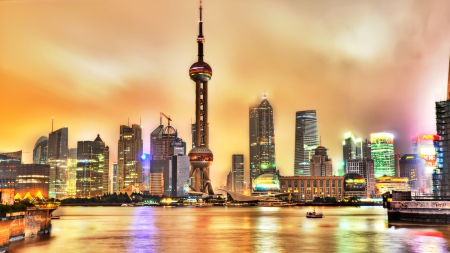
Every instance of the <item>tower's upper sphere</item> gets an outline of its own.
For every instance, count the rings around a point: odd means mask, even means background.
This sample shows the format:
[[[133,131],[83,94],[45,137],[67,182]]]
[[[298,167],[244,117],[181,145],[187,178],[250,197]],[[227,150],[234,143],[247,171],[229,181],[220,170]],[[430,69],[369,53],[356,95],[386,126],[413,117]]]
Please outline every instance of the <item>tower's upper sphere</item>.
[[[190,162],[191,166],[195,168],[199,168],[210,167],[213,161],[213,155],[212,151],[208,148],[203,146],[199,147],[196,147],[191,150],[188,154],[190,158]]]
[[[191,67],[190,66],[189,73],[191,80],[196,81],[208,81],[211,79],[212,75],[212,70],[210,66],[205,62],[196,62]]]

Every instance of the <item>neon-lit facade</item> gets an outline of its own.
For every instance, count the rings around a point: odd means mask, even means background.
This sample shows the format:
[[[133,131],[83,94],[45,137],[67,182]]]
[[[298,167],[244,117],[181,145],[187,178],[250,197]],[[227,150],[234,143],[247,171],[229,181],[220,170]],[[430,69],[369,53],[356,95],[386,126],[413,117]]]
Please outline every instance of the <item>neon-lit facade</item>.
[[[262,101],[258,107],[250,108],[249,115],[249,121],[250,165],[250,184],[254,180],[261,174],[268,173],[276,173],[275,143],[274,128],[273,109],[268,100],[266,94],[265,94]]]
[[[393,134],[387,133],[374,133],[370,135],[371,137],[371,154],[373,161],[374,159],[374,164],[375,178],[386,176],[395,176],[395,169],[394,146],[394,138]]]
[[[381,176],[383,177],[376,178],[375,189],[376,187],[376,193],[378,194],[382,194],[386,192],[388,192],[392,193],[392,191],[410,191],[409,179],[406,177],[401,177]]]
[[[275,192],[279,192],[280,190],[280,183],[278,175],[274,173],[265,173],[267,174],[262,174],[260,175],[253,181],[252,188],[253,193],[258,193]]]
[[[334,177],[313,177],[311,176],[299,177],[293,176],[295,177],[281,177],[279,178],[281,186],[281,192],[286,193],[291,193],[293,201],[310,201],[317,197],[325,198],[326,197],[333,197],[337,200],[340,200],[344,195],[344,177],[332,176]]]
[[[136,124],[132,124],[132,126],[122,125],[120,127],[120,137],[118,143],[118,170],[116,187],[118,191],[131,185],[137,188],[140,188],[142,183],[142,163],[141,158],[143,151],[142,130],[141,126]]]

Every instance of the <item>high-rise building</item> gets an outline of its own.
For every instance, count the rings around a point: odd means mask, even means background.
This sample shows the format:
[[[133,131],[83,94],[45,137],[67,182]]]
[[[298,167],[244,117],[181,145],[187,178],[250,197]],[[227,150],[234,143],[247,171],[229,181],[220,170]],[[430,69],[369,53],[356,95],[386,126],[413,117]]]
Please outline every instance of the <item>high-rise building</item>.
[[[18,151],[14,152],[0,153],[0,178],[8,179],[12,180],[16,178],[17,174],[18,167],[21,165],[22,161],[22,151]]]
[[[171,142],[169,150],[169,155],[166,159],[166,162],[164,168],[164,196],[181,198],[179,197],[187,197],[189,190],[189,177],[190,165],[189,156],[185,156],[185,144],[182,140],[177,138],[177,139]]]
[[[234,187],[233,186],[233,173],[231,170],[227,175],[227,190],[232,191],[233,191]]]
[[[190,79],[196,83],[196,104],[195,131],[195,147],[189,153],[191,169],[189,174],[190,178],[190,188],[191,192],[200,193],[208,193],[212,196],[214,193],[210,178],[210,167],[213,161],[213,152],[209,149],[208,104],[208,82],[211,78],[212,74],[212,69],[207,63],[203,61],[203,44],[205,40],[202,31],[203,26],[202,17],[202,7],[200,4],[199,36],[197,36],[198,52],[198,61],[191,66],[189,70]]]
[[[314,149],[319,146],[319,139],[316,110],[308,110],[306,111],[297,111],[296,114],[295,144],[295,157],[294,172],[294,176],[310,176],[310,161],[314,153]]]
[[[407,177],[409,180],[411,191],[417,194],[424,194],[426,185],[425,166],[425,160],[417,154],[406,154],[401,157],[400,164],[400,177]]]
[[[120,138],[118,142],[118,169],[116,190],[120,191],[121,190],[131,185],[137,188],[140,188],[142,181],[142,167],[141,156],[143,152],[142,129],[140,125],[134,124],[132,126],[120,125]]]
[[[275,148],[274,123],[273,116],[273,109],[268,100],[266,94],[264,94],[263,99],[259,106],[254,108],[250,108],[249,117],[250,157],[250,185],[259,175],[267,173],[276,173]]]
[[[178,134],[176,129],[170,126],[170,119],[167,127],[163,125],[161,120],[159,126],[151,133],[150,148],[150,155],[151,159],[150,164],[150,187],[149,191],[151,195],[161,196],[165,194],[164,189],[164,172],[166,166],[166,172],[168,169],[169,163],[167,159],[170,155],[170,145],[173,141],[177,139]]]
[[[328,157],[326,148],[322,146],[319,146],[314,150],[315,152],[310,161],[310,176],[319,177],[329,177],[333,176],[332,161],[332,159]]]
[[[375,187],[374,166],[374,162],[372,159],[364,158],[362,159],[351,159],[347,160],[345,170],[345,174],[351,174],[356,173],[362,176],[365,180],[365,184],[366,184],[365,188],[367,196],[371,196],[375,195]]]
[[[141,156],[142,164],[142,181],[142,191],[149,191],[150,187],[150,165],[151,161],[150,154],[145,153]]]
[[[112,165],[113,170],[112,171],[112,192],[116,192],[120,190],[117,187],[117,183],[118,167],[118,162],[116,161],[117,162],[113,162]]]
[[[65,198],[67,195],[67,187],[66,183],[67,177],[66,171],[67,167],[67,161],[69,153],[68,150],[68,129],[69,128],[65,127],[52,132],[50,132],[48,140],[48,160],[47,162],[50,166],[50,176],[49,197],[59,199]]]
[[[446,197],[450,196],[450,62],[449,64],[447,94],[446,101],[440,101],[435,103],[436,119],[436,123],[437,135],[439,135],[439,139],[435,140],[435,144],[437,153],[437,159],[438,168],[436,168],[432,175],[433,181],[433,191],[435,195],[445,196]]]
[[[388,176],[395,177],[395,169],[394,146],[394,140],[393,134],[387,133],[372,133],[371,136],[371,154],[374,161],[375,178],[384,176]]]
[[[350,132],[346,133],[345,132],[344,138],[345,138],[343,142],[343,160],[345,164],[347,160],[354,159],[361,159],[363,155],[363,151],[362,140],[361,138],[355,138],[353,134]]]
[[[78,166],[77,164],[76,197],[81,198],[99,196],[108,193],[109,173],[109,148],[102,140],[98,134],[94,141],[78,141],[77,154]]]
[[[233,154],[232,157],[232,166],[233,180],[233,184],[234,188],[231,190],[238,193],[243,193],[244,189],[245,189],[244,184],[244,155],[242,154]]]
[[[77,156],[77,149],[75,148],[70,148],[69,151],[69,157],[67,161],[67,177],[68,177],[66,182],[67,184],[67,197],[70,198],[75,198],[76,196],[76,183],[77,167],[78,163]]]
[[[439,136],[434,134],[417,134],[413,139],[413,149],[414,153],[420,155],[420,157],[424,159],[425,163],[425,179],[424,194],[434,194],[439,186],[439,180],[432,180],[432,175],[438,168],[436,160],[436,149],[433,142],[439,140]]]
[[[48,143],[48,137],[46,136],[41,136],[37,141],[34,147],[33,152],[33,163],[36,164],[45,164],[47,163]]]

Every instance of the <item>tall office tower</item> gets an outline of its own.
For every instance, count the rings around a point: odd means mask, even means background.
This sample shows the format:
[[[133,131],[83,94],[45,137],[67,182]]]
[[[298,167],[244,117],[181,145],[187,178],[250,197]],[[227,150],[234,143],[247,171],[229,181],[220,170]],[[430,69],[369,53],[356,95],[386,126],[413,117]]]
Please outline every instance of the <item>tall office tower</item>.
[[[372,159],[371,150],[371,145],[370,141],[366,138],[364,142],[362,144],[363,156],[362,158],[368,159]]]
[[[212,69],[207,63],[203,61],[203,44],[205,40],[202,31],[203,26],[202,17],[202,6],[200,6],[199,34],[197,38],[198,48],[198,61],[191,66],[189,70],[190,79],[196,83],[196,99],[195,142],[195,147],[189,153],[191,169],[189,175],[191,179],[190,188],[192,192],[199,192],[214,194],[209,175],[210,175],[210,167],[213,161],[213,152],[209,149],[208,104],[208,82],[211,78],[212,74]]]
[[[276,173],[275,150],[274,123],[273,116],[273,109],[268,100],[266,94],[264,94],[263,99],[259,106],[255,108],[251,108],[249,112],[249,118],[250,154],[250,183],[252,183],[259,175],[267,173]]]
[[[78,161],[77,158],[77,149],[75,148],[70,148],[69,151],[69,157],[67,161],[67,197],[70,198],[75,198],[76,196],[76,178]]]
[[[117,187],[117,183],[118,167],[118,163],[117,161],[112,163],[112,192],[116,192],[119,191]]]
[[[406,154],[401,157],[400,164],[400,177],[407,177],[409,180],[411,191],[417,194],[424,194],[426,185],[425,166],[425,160],[421,158],[418,154]]]
[[[328,157],[326,148],[322,146],[319,146],[314,150],[315,152],[310,161],[310,176],[321,177],[328,177],[332,176],[333,172],[332,167],[332,159]]]
[[[245,190],[244,185],[244,155],[242,154],[233,154],[232,157],[232,163],[233,183],[234,189],[232,189],[234,192],[241,193]]]
[[[306,111],[297,111],[296,114],[295,144],[295,157],[294,172],[294,176],[310,176],[310,160],[314,154],[314,150],[319,146],[319,139],[316,110],[308,110]]]
[[[50,166],[50,178],[49,197],[52,198],[61,199],[66,197],[67,193],[66,179],[67,179],[66,171],[67,167],[68,151],[68,128],[64,127],[50,133],[48,141],[48,160],[47,162]]]
[[[140,190],[143,191],[149,191],[150,187],[150,162],[151,164],[150,154],[145,153],[141,156],[142,164],[142,181],[142,186]]]
[[[436,168],[432,175],[433,181],[433,191],[435,195],[445,196],[446,197],[450,196],[450,62],[449,64],[448,81],[447,90],[447,94],[446,101],[440,101],[435,103],[436,117],[436,123],[437,135],[439,135],[439,140],[435,140],[435,144],[437,152],[437,160],[438,168]]]
[[[118,142],[118,170],[116,190],[119,191],[131,185],[137,188],[141,187],[142,179],[142,167],[141,156],[143,152],[142,129],[140,125],[134,124],[130,127],[125,125],[120,125],[120,138]]]
[[[16,178],[18,166],[21,165],[22,161],[22,151],[18,151],[14,152],[0,153],[0,178],[6,179],[10,179],[14,180]]]
[[[233,173],[231,170],[227,175],[227,190],[232,191],[233,191],[234,187],[233,186]]]
[[[150,155],[151,159],[150,164],[150,194],[153,195],[160,196],[164,195],[164,167],[168,166],[166,161],[169,156],[169,151],[171,142],[177,139],[178,134],[176,129],[169,125],[171,120],[168,121],[168,127],[163,125],[161,120],[159,126],[151,133],[150,138]]]
[[[375,178],[383,176],[391,176],[391,177],[395,176],[395,166],[394,149],[394,145],[393,134],[387,133],[372,133],[371,136],[371,154],[374,161]]]
[[[78,159],[76,182],[76,197],[81,198],[99,196],[108,193],[109,165],[109,149],[98,135],[94,141],[78,141],[77,150],[77,161]]]
[[[169,150],[169,155],[166,159],[166,162],[164,168],[164,195],[170,197],[188,197],[189,179],[190,163],[189,156],[185,156],[185,142],[181,141],[183,140],[178,138],[171,142]]]
[[[351,159],[347,160],[345,171],[346,174],[355,173],[359,174],[360,175],[365,179],[366,185],[365,190],[366,188],[366,195],[371,196],[375,195],[375,187],[374,166],[374,162],[372,159],[364,158],[362,159]]]
[[[396,153],[394,153],[394,165],[395,177],[400,177],[400,161],[402,156],[400,154]]]
[[[44,136],[41,136],[37,141],[34,147],[33,152],[33,163],[36,164],[46,164],[47,162],[48,137]]]
[[[353,134],[350,132],[346,133],[345,133],[344,137],[345,139],[343,142],[343,158],[344,164],[347,160],[352,159],[361,159],[364,157],[364,153],[363,142],[361,138],[355,138]]]
[[[434,171],[438,168],[436,161],[436,149],[433,142],[439,140],[439,136],[434,134],[418,134],[413,138],[412,143],[414,153],[419,155],[424,159],[425,163],[425,188],[424,190],[425,194],[434,194],[433,191],[437,189],[439,185],[439,180],[432,180],[432,175]]]

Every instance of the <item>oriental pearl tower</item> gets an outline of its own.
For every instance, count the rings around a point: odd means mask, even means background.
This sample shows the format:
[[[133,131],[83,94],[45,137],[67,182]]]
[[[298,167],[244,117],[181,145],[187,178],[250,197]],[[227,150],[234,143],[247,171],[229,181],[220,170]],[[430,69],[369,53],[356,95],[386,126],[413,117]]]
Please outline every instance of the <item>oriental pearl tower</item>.
[[[190,79],[194,81],[196,86],[196,96],[195,139],[195,147],[188,154],[190,158],[190,177],[191,181],[190,186],[190,190],[191,194],[195,194],[206,193],[212,195],[214,194],[209,175],[210,167],[213,161],[213,154],[209,147],[208,107],[208,82],[211,78],[212,74],[212,69],[207,63],[203,61],[203,44],[205,41],[202,31],[202,5],[200,0],[200,7],[199,34],[197,38],[198,50],[198,61],[191,66],[189,70]]]

